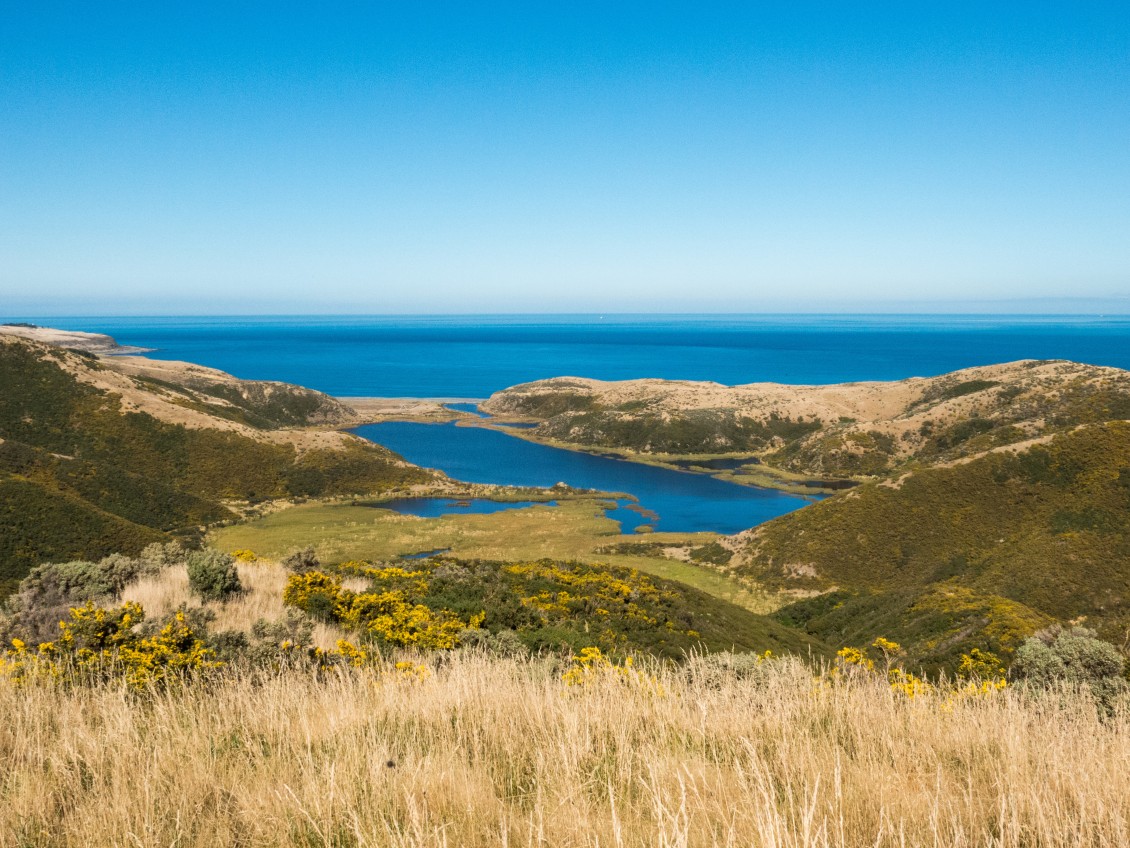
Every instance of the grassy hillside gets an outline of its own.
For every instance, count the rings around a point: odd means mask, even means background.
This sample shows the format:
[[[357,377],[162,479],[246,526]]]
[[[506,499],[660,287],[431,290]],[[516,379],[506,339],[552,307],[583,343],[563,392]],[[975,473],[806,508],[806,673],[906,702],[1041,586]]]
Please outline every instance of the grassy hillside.
[[[479,628],[483,638],[501,633],[515,635],[529,650],[580,650],[589,645],[620,654],[640,651],[678,660],[694,649],[751,651],[826,656],[831,652],[819,642],[801,632],[690,587],[629,568],[546,559],[530,562],[494,562],[443,557],[391,566],[352,562],[326,573],[316,572],[293,577],[283,599],[305,612],[391,647],[447,648],[460,644],[460,627]],[[357,589],[345,588],[343,579],[360,578],[362,585]]]
[[[380,446],[335,434],[307,446],[296,438],[274,438],[274,431],[233,426],[227,418],[165,402],[144,380],[130,379],[128,398],[104,385],[115,386],[100,363],[92,357],[31,342],[8,339],[0,344],[0,479],[6,495],[0,521],[0,582],[0,592],[42,558],[96,557],[112,550],[133,553],[163,533],[182,531],[232,515],[222,501],[377,492],[430,479],[430,474],[407,464]],[[185,411],[187,424],[162,419],[138,407],[152,397],[156,408]]]
[[[769,662],[750,675],[697,673],[695,668],[641,666],[648,676],[639,681],[610,672],[570,687],[552,659],[496,659],[473,653],[442,656],[405,675],[389,663],[321,676],[285,666],[275,673],[232,675],[163,696],[142,699],[122,687],[0,686],[0,761],[5,763],[5,803],[0,806],[0,844],[41,848],[86,848],[93,845],[282,846],[464,846],[789,846],[793,848],[984,846],[1011,848],[1126,845],[1130,832],[1130,720],[1125,710],[1104,721],[1081,696],[1038,699],[1010,689],[985,698],[945,689],[906,701],[881,681],[840,680],[816,685],[811,670],[793,662]]]
[[[771,522],[745,534],[735,570],[772,587],[838,592],[782,610],[781,619],[804,627],[835,642],[852,636],[885,635],[911,645],[919,658],[934,664],[952,658],[958,650],[980,642],[1008,653],[1022,636],[1052,619],[1067,620],[1083,616],[1105,636],[1121,644],[1130,625],[1130,421],[1087,426],[1022,451],[989,454],[964,464],[920,469],[893,483],[872,483]]]
[[[151,527],[136,523],[102,509],[93,503],[57,487],[0,475],[0,599],[12,593],[20,580],[36,565],[45,561],[64,561],[82,558],[97,559],[116,552],[137,553],[146,545],[164,538],[165,534]]]
[[[1130,417],[1130,372],[1063,361],[1032,360],[973,368],[940,376],[879,383],[854,383],[824,386],[789,386],[765,383],[731,387],[685,381],[639,380],[612,382],[561,377],[517,386],[495,394],[482,407],[491,414],[537,423],[523,436],[590,448],[608,448],[654,459],[674,461],[696,456],[744,456],[759,466],[719,474],[742,481],[743,474],[780,472],[824,479],[865,478],[894,474],[915,463],[941,463],[974,456],[991,449],[1068,431],[1080,425]]]
[[[337,426],[349,424],[356,418],[354,412],[335,398],[311,389],[281,382],[240,380],[220,371],[188,363],[154,360],[138,357],[115,357],[99,361],[103,366],[134,378],[151,390],[162,393],[184,406],[261,429],[327,424]]]

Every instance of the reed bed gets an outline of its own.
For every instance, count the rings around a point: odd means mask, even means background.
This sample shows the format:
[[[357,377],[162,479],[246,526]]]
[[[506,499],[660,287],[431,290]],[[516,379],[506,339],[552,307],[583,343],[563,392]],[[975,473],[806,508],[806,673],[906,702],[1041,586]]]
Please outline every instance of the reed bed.
[[[596,674],[581,686],[563,683],[561,660],[494,658],[467,652],[432,660],[423,673],[388,665],[315,674],[306,669],[233,673],[161,692],[133,693],[116,686],[0,685],[0,846],[772,846],[776,848],[840,846],[1121,846],[1130,844],[1130,721],[1124,711],[1102,719],[1084,694],[1037,698],[1010,689],[985,697],[957,697],[943,689],[908,700],[877,680],[821,682],[797,660],[772,661],[748,679],[709,670],[701,663],[650,669],[642,675]]]

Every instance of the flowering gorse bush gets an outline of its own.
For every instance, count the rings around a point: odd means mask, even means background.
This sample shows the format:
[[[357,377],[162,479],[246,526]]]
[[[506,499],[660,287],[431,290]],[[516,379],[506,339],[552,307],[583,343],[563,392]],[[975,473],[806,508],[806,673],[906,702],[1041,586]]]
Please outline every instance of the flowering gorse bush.
[[[121,679],[134,689],[186,679],[222,665],[187,620],[183,611],[179,611],[155,634],[143,637],[133,628],[144,619],[144,610],[137,603],[127,603],[116,609],[105,609],[89,603],[70,611],[69,619],[59,623],[60,637],[53,642],[42,642],[33,650],[17,639],[0,659],[0,671],[16,683],[34,679],[46,679],[67,682],[89,682]]]
[[[841,678],[869,678],[879,675],[885,678],[892,691],[908,698],[914,698],[926,694],[931,688],[928,682],[900,667],[905,655],[900,644],[879,636],[866,648],[844,647],[837,654],[833,674]]]
[[[974,648],[967,654],[962,654],[957,673],[957,679],[961,685],[950,697],[956,698],[983,697],[988,696],[1007,688],[1008,684],[1004,665],[996,655],[988,651]]]
[[[484,615],[473,615],[466,621],[447,610],[434,610],[414,600],[410,592],[426,591],[427,583],[421,575],[398,568],[374,569],[384,579],[403,582],[406,588],[358,593],[343,587],[339,578],[317,571],[293,575],[289,578],[283,594],[284,603],[300,609],[317,618],[336,622],[349,629],[364,633],[376,641],[390,646],[416,648],[427,650],[444,650],[459,647],[461,631],[477,628],[482,622]]]
[[[634,658],[629,655],[619,664],[615,663],[596,646],[584,647],[573,659],[571,667],[564,672],[562,679],[566,686],[575,687],[587,687],[601,682],[612,681],[635,688],[649,689],[658,695],[663,695],[664,691],[656,676],[648,674],[634,667]]]
[[[617,615],[649,625],[659,624],[657,617],[645,607],[643,602],[661,604],[675,599],[674,594],[659,588],[645,575],[632,570],[627,581],[614,573],[598,570],[580,571],[550,562],[536,562],[503,566],[502,570],[506,575],[522,578],[531,589],[539,588],[538,584],[552,584],[555,588],[544,588],[521,598],[522,605],[537,611],[545,621],[553,621],[580,613],[592,612],[600,616],[608,616],[613,608]],[[562,585],[569,588],[556,589]]]

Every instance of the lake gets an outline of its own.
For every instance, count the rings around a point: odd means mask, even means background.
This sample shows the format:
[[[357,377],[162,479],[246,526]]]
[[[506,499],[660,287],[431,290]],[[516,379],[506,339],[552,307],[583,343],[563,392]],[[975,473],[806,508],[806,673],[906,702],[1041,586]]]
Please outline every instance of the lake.
[[[797,509],[809,502],[801,497],[772,490],[741,486],[700,474],[677,471],[535,444],[488,428],[400,422],[393,422],[357,427],[355,433],[390,448],[418,465],[442,469],[451,477],[468,482],[523,486],[551,486],[561,481],[574,487],[632,494],[639,499],[639,506],[658,515],[653,521],[623,504],[607,513],[629,533],[638,525],[648,524],[661,531],[735,533]]]

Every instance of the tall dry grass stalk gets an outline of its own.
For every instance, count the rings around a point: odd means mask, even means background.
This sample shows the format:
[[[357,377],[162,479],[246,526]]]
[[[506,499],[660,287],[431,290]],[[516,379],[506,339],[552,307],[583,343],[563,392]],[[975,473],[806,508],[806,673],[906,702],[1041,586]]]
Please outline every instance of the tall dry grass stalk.
[[[289,574],[279,563],[262,561],[254,563],[241,563],[237,565],[243,591],[227,601],[203,603],[190,592],[186,566],[177,565],[164,568],[157,574],[141,578],[123,589],[121,602],[133,601],[140,604],[150,619],[161,619],[182,604],[192,608],[205,608],[215,615],[210,628],[216,631],[230,630],[250,632],[251,626],[259,619],[274,621],[284,617],[286,611],[281,597]],[[332,649],[339,639],[347,638],[343,630],[331,624],[319,623],[314,626],[312,643],[324,649]],[[349,582],[350,588],[366,588],[367,582],[356,580]]]
[[[1103,722],[1084,697],[1036,701],[1014,692],[954,703],[937,694],[907,701],[878,682],[817,686],[802,664],[780,661],[753,681],[659,670],[657,684],[604,677],[589,686],[567,687],[547,660],[504,660],[466,654],[447,657],[421,682],[371,669],[336,672],[321,680],[298,670],[263,676],[241,674],[167,693],[136,697],[118,688],[65,689],[0,683],[1,844],[5,846],[796,846],[1122,846],[1130,844],[1130,721],[1124,713]]]

